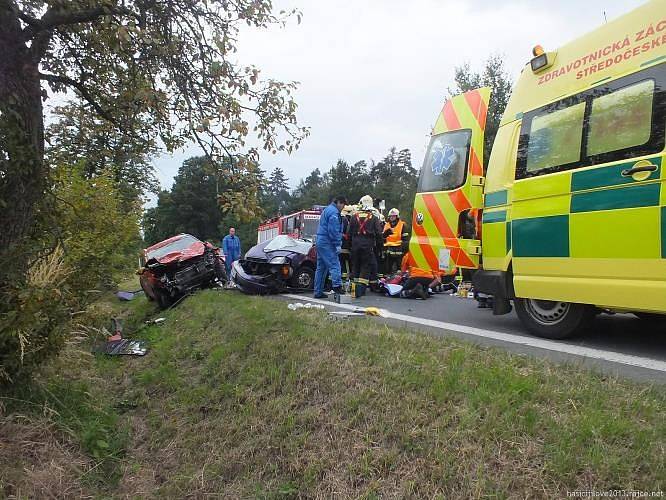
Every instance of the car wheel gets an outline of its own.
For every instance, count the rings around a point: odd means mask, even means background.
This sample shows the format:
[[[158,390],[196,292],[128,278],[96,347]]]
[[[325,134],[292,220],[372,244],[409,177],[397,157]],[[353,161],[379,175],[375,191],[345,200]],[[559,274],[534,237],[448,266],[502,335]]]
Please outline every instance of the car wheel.
[[[568,338],[572,336],[589,323],[594,316],[594,307],[582,304],[534,299],[516,298],[514,302],[517,315],[523,324],[530,332],[539,337],[558,340]]]
[[[292,279],[293,286],[297,288],[310,290],[314,288],[314,279],[315,275],[314,270],[308,267],[300,267]]]
[[[155,299],[155,293],[154,291],[148,282],[142,277],[140,279],[140,284],[145,296],[146,296],[149,301],[154,301]]]
[[[156,289],[155,292],[157,302],[160,309],[168,309],[172,305],[173,301],[171,296],[165,291],[160,289]]]

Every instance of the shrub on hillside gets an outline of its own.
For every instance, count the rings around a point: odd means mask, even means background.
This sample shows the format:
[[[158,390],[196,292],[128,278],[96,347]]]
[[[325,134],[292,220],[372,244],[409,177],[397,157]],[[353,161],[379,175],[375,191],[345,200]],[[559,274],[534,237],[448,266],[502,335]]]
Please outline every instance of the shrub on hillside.
[[[60,241],[56,244],[48,242],[44,235],[33,242],[35,248],[54,248],[44,252],[35,259],[24,281],[3,290],[4,303],[0,307],[0,384],[14,383],[27,376],[42,362],[59,351],[67,339],[72,328],[72,314],[84,308],[93,300],[99,297],[99,292],[114,286],[115,278],[133,267],[140,240],[138,229],[139,203],[129,207],[125,205],[111,174],[103,174],[87,180],[77,168],[62,168],[55,171],[57,182],[54,188],[57,201],[50,220]]]

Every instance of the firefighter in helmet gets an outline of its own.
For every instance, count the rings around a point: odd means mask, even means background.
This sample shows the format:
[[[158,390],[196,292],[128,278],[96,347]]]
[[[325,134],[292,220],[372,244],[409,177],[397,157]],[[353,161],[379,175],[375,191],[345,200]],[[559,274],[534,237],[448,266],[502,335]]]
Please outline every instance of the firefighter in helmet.
[[[373,260],[376,262],[375,246],[382,241],[382,227],[379,218],[375,213],[372,197],[367,195],[361,198],[359,211],[351,218],[349,231],[351,242],[351,246],[352,266],[355,284],[355,297],[362,297],[370,283],[371,274],[373,270]]]
[[[404,251],[409,239],[409,233],[404,221],[400,219],[399,209],[393,207],[388,213],[388,219],[385,224],[383,230],[384,242],[384,249],[386,254],[385,269],[385,274],[389,275],[400,269]]]

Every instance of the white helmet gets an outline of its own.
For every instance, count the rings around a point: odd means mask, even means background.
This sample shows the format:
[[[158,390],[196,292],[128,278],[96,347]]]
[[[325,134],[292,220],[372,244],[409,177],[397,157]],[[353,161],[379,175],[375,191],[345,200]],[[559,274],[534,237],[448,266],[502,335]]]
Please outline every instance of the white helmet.
[[[360,200],[360,204],[362,209],[367,210],[371,210],[373,207],[373,200],[371,196],[369,195],[364,195]]]
[[[393,208],[389,210],[388,215],[389,217],[394,216],[399,217],[400,215],[399,211],[397,208]]]

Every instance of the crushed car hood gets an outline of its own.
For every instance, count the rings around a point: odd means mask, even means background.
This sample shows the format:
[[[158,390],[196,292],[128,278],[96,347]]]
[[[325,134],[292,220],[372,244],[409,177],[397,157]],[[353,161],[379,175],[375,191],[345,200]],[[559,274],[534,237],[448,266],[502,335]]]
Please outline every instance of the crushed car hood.
[[[279,235],[271,240],[264,248],[264,252],[268,253],[281,250],[307,255],[312,247],[312,243],[304,240],[297,240],[285,235]]]
[[[269,257],[284,256],[289,256],[295,254],[308,255],[313,246],[312,243],[304,240],[297,240],[285,235],[279,235],[269,241],[263,242],[253,247],[246,253],[245,258],[250,259],[268,260]]]
[[[165,240],[145,249],[145,252],[149,260],[155,260],[161,264],[167,265],[175,262],[179,262],[203,255],[205,251],[205,244],[202,242],[197,240],[193,241],[190,245],[184,248],[170,252],[159,257],[150,256],[150,253],[155,251],[183,238],[183,235],[178,235]]]
[[[156,260],[161,264],[169,264],[174,262],[178,262],[188,260],[192,258],[200,256],[204,254],[205,248],[204,244],[201,242],[194,242],[187,248],[183,250],[177,251],[172,252],[165,255]]]

